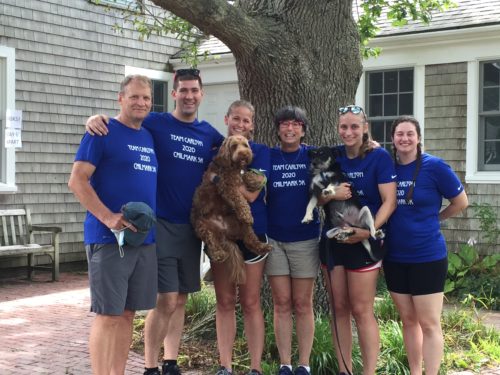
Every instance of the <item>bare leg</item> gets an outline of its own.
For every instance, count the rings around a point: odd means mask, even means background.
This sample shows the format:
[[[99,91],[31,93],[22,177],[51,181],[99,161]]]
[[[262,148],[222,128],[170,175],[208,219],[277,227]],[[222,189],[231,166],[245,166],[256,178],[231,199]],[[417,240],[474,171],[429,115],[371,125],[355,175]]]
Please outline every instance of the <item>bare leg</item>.
[[[216,320],[217,342],[220,360],[220,364],[228,369],[232,369],[232,354],[236,331],[235,305],[236,303],[236,286],[229,280],[227,266],[223,263],[211,262],[211,266],[216,296]]]
[[[299,365],[304,365],[309,366],[309,362],[314,338],[314,327],[313,298],[314,278],[292,278],[292,287],[293,303],[296,321],[296,333],[298,342],[299,356]]]
[[[185,309],[185,305],[187,301],[187,294],[178,293],[178,295],[176,308],[169,321],[168,326],[167,333],[163,341],[164,345],[164,359],[176,359],[178,355],[182,333],[184,327]]]
[[[125,310],[118,322],[116,336],[116,342],[111,374],[114,375],[120,375],[125,373],[126,364],[128,357],[129,352],[132,341],[132,337],[133,321],[135,315],[135,311]]]
[[[260,293],[265,261],[254,264],[246,264],[246,284],[239,285],[240,297],[240,302],[242,307],[244,318],[245,335],[247,339],[247,343],[251,361],[250,368],[262,372],[261,363],[262,355],[264,348],[264,338],[265,334],[263,313],[261,308],[260,299]]]
[[[413,296],[414,305],[423,334],[423,343],[422,351],[424,363],[425,375],[437,375],[439,371],[440,366],[443,356],[443,348],[444,346],[442,330],[440,320],[442,310],[443,298],[443,293],[436,293],[427,295]]]
[[[408,294],[403,294],[391,292],[391,296],[397,308],[403,324],[403,336],[408,359],[411,375],[422,375],[422,362],[423,358],[422,351],[422,347],[423,337],[421,328],[419,323],[412,296]]]
[[[169,323],[177,305],[178,293],[174,292],[172,293],[159,293],[157,299],[157,306],[147,314],[145,325],[145,366],[148,368],[158,367],[158,359],[162,342],[167,334]]]
[[[352,337],[351,314],[351,309],[348,292],[347,283],[347,275],[344,266],[336,266],[330,273],[333,302],[335,317],[335,321],[332,322],[332,334],[336,352],[340,372],[352,372]],[[344,361],[348,368],[344,365]]]
[[[379,272],[379,269],[365,272],[347,272],[348,286],[350,304],[352,307],[352,313],[356,323],[363,362],[363,375],[375,375],[377,359],[379,352],[380,343],[378,326],[374,314],[374,301],[376,290],[376,283]]]
[[[92,324],[89,341],[89,346],[92,370],[93,374],[99,375],[118,374],[123,374],[125,369],[132,332],[132,323],[134,311],[125,311],[123,315],[117,316],[97,314]],[[125,343],[120,342],[125,340]]]
[[[269,276],[269,280],[272,293],[274,308],[274,328],[276,340],[276,344],[278,348],[281,364],[291,364],[291,350],[292,328],[292,311],[291,280],[290,275],[285,275],[283,276]]]

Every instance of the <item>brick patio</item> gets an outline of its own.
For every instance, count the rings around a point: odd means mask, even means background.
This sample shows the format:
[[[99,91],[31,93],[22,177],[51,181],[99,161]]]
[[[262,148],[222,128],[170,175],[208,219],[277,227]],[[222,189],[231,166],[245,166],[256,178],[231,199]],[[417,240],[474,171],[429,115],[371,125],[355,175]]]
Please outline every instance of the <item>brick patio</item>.
[[[91,373],[87,342],[93,315],[89,310],[89,295],[87,275],[83,273],[62,273],[60,282],[48,282],[48,275],[40,275],[32,282],[19,279],[0,280],[0,375],[26,374],[72,374],[86,375]],[[142,356],[131,352],[127,364],[126,374],[143,374],[143,362]],[[481,375],[500,375],[500,368],[482,372]],[[186,375],[201,375],[201,372],[192,371],[182,373]],[[455,372],[454,375],[472,375],[472,372]],[[490,322],[496,325],[500,320],[490,317]],[[500,314],[495,314],[497,319]]]

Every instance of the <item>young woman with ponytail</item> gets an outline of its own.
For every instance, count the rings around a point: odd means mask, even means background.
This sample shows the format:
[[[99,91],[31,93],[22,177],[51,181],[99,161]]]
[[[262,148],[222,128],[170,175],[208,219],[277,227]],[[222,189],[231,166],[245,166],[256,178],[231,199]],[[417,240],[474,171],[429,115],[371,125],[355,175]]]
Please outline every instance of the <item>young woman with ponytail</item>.
[[[389,220],[386,242],[387,253],[383,263],[384,272],[388,288],[403,322],[403,335],[409,363],[411,375],[422,375],[422,361],[427,375],[437,375],[443,355],[443,337],[440,322],[443,300],[443,293],[447,270],[447,253],[445,240],[440,231],[440,222],[458,214],[467,207],[468,201],[464,188],[459,179],[449,166],[440,158],[422,152],[420,124],[414,117],[402,116],[394,121],[391,130],[397,177],[397,208]],[[441,211],[443,197],[449,200],[449,204]]]
[[[352,340],[351,315],[355,318],[363,364],[363,375],[374,375],[379,351],[379,333],[373,310],[377,279],[382,262],[383,250],[381,242],[370,238],[369,230],[353,227],[354,234],[343,241],[330,240],[322,238],[320,250],[326,284],[331,287],[333,306],[336,324],[333,324],[332,333],[339,365],[340,374],[352,373]],[[383,228],[396,206],[396,175],[390,154],[384,149],[376,146],[369,136],[367,119],[362,107],[351,105],[339,109],[339,118],[338,133],[344,145],[334,147],[335,152],[339,155],[336,159],[340,164],[343,171],[350,180],[352,193],[358,196],[361,205],[369,207],[375,221],[375,229]],[[361,241],[369,238],[373,250],[378,260],[371,259]],[[344,200],[350,198],[350,193],[342,194],[344,190],[339,189],[338,193],[324,200]]]

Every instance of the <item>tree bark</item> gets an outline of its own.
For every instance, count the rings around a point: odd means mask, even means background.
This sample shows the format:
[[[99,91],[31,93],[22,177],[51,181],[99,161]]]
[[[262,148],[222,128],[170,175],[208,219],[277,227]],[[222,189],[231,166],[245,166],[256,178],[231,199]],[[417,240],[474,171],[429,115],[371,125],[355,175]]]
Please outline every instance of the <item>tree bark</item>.
[[[337,109],[341,106],[353,103],[356,90],[362,71],[358,29],[352,15],[352,0],[247,0],[235,1],[232,6],[225,0],[152,0],[159,6],[185,19],[206,33],[214,35],[229,47],[235,58],[241,98],[251,101],[256,109],[256,140],[273,146],[278,141],[276,129],[273,124],[273,114],[284,105],[293,105],[301,107],[307,111],[310,122],[305,142],[316,145],[334,144],[336,140]]]

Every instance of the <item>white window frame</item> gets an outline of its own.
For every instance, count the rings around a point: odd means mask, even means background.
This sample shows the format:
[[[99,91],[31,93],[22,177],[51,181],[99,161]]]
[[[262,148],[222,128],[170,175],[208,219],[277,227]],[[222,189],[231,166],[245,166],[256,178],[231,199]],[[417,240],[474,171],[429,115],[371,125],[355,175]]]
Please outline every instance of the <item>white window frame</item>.
[[[356,104],[361,105],[364,109],[366,106],[365,100],[367,95],[366,90],[366,72],[372,72],[397,70],[409,68],[412,68],[414,73],[413,102],[413,116],[418,119],[421,127],[421,135],[423,142],[425,138],[425,115],[424,117],[425,109],[425,65],[404,64],[400,65],[377,65],[371,66],[365,62],[365,68],[360,80],[356,94],[355,100]]]
[[[134,74],[138,74],[146,76],[153,80],[163,81],[167,82],[168,88],[171,89],[171,82],[173,79],[173,73],[167,72],[148,69],[141,68],[129,66],[125,66],[125,76]],[[167,100],[168,108],[173,108],[173,101],[170,95],[167,95]]]
[[[0,117],[2,120],[2,125],[0,130],[3,134],[5,131],[6,109],[16,109],[15,104],[15,49],[0,45],[0,82],[5,82],[0,85]],[[18,191],[15,181],[15,148],[5,148],[5,144],[1,144],[0,149],[5,158],[0,166],[0,194],[5,193],[12,193]]]
[[[467,131],[466,154],[466,174],[465,179],[467,183],[500,183],[500,171],[479,171],[478,164],[479,142],[479,106],[480,72],[481,62],[485,61],[498,59],[500,57],[487,58],[487,57],[468,62],[467,87]]]

